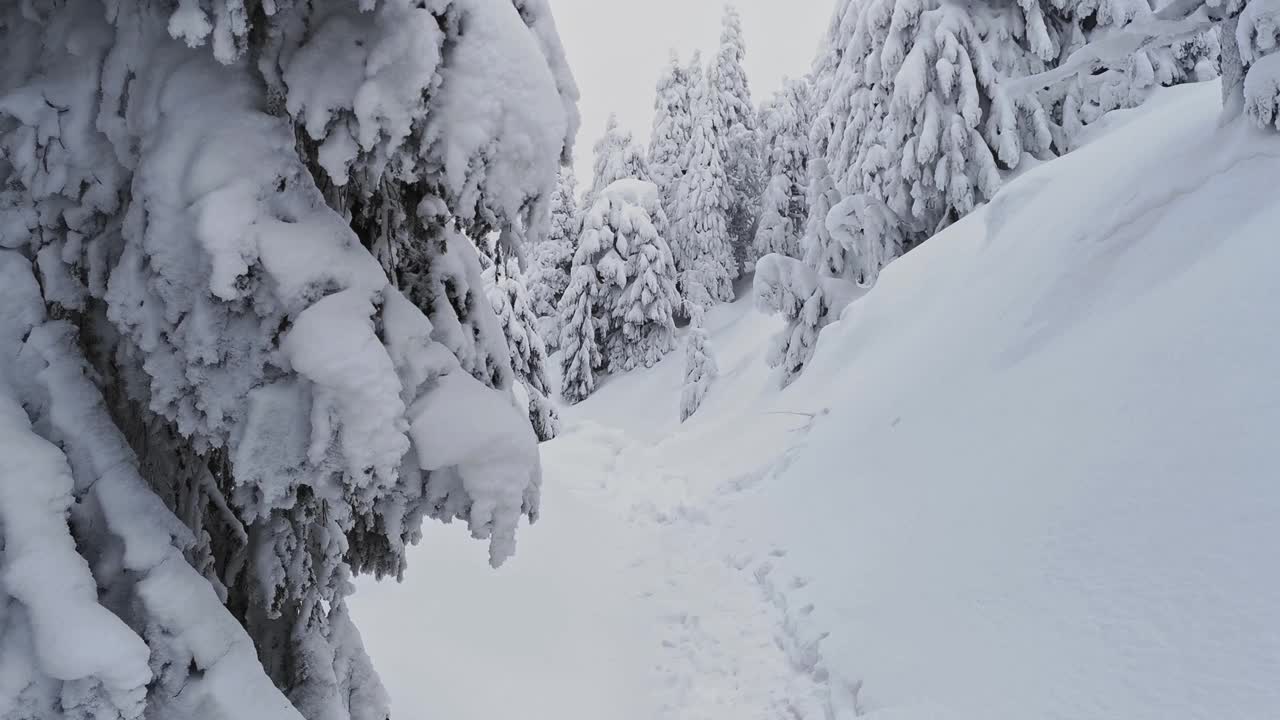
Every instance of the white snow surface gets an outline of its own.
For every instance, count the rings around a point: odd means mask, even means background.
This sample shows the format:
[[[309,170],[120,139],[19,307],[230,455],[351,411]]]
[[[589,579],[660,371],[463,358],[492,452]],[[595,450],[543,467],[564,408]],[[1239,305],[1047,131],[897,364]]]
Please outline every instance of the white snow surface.
[[[762,358],[781,321],[755,312],[748,299],[710,309],[706,325],[721,373],[696,415],[679,424],[683,352],[651,368],[611,377],[587,400],[564,411],[565,432],[544,446],[544,519],[523,533],[521,554],[498,574],[485,573],[450,529],[433,527],[409,561],[430,563],[434,573],[408,573],[410,587],[368,586],[354,596],[353,611],[402,718],[659,718],[956,720],[1274,718],[1280,713],[1280,582],[1274,568],[1280,533],[1279,381],[1277,204],[1272,180],[1280,169],[1280,138],[1240,122],[1219,126],[1219,87],[1212,82],[1161,91],[1140,109],[1115,113],[1078,151],[1022,172],[977,212],[887,267],[875,287],[822,332],[813,360],[793,384],[781,392]]]

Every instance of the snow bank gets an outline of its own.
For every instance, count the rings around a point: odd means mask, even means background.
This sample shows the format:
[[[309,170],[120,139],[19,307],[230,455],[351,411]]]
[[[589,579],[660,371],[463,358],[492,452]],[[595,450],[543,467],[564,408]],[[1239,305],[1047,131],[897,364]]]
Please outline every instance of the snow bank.
[[[1280,361],[1280,342],[1272,331],[1280,290],[1270,270],[1280,258],[1272,230],[1280,219],[1268,181],[1280,166],[1280,139],[1236,125],[1219,130],[1217,86],[1208,84],[1167,91],[1082,150],[1028,172],[1000,192],[992,203],[889,267],[876,287],[823,333],[811,366],[784,398],[805,411],[826,411],[783,469],[751,499],[743,522],[785,554],[771,572],[791,608],[813,607],[798,623],[811,636],[830,633],[819,645],[840,717],[949,718],[1106,717],[1147,718],[1270,717],[1280,710],[1280,693],[1272,680],[1280,666],[1280,584],[1269,570],[1280,535],[1274,428],[1280,425],[1280,391],[1272,376]]]

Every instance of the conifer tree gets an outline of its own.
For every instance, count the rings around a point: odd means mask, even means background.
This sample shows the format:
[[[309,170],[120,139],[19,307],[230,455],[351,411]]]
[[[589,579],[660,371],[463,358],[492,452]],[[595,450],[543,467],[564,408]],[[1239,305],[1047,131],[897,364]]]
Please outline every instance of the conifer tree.
[[[540,442],[553,439],[559,431],[559,417],[550,399],[546,370],[547,360],[545,346],[538,329],[538,319],[532,309],[517,259],[512,257],[499,246],[495,251],[495,259],[491,267],[485,271],[486,288],[489,299],[499,323],[503,329],[511,358],[511,363],[515,379],[526,398],[520,398],[527,406],[531,425]]]
[[[485,295],[473,239],[502,232],[513,246],[524,240],[548,209],[556,168],[570,160],[578,97],[545,0],[505,3],[318,0],[276,3],[67,0],[0,4],[0,189],[0,432],[18,444],[22,465],[0,459],[0,545],[7,576],[1,587],[4,707],[23,718],[234,718],[386,720],[387,700],[346,609],[355,574],[400,575],[423,518],[465,521],[497,565],[513,552],[518,519],[538,513],[537,444],[523,412],[509,402],[513,373],[502,330]]]
[[[690,325],[686,341],[686,363],[681,398],[681,422],[685,421],[698,410],[711,385],[718,374],[718,369],[704,324],[705,313],[700,307],[694,306],[689,309]]]
[[[675,287],[675,265],[670,251],[657,229],[665,222],[654,183],[628,178],[616,181],[602,190],[585,216],[575,256],[571,283],[561,303],[563,396],[567,402],[576,403],[593,393],[599,373],[630,370],[641,365],[650,366],[672,349],[673,310],[680,300]]]
[[[757,257],[772,253],[778,253],[797,258],[801,256],[800,242],[808,217],[808,172],[810,149],[809,132],[813,123],[810,84],[807,78],[786,81],[783,88],[763,107],[760,114],[762,145],[768,183],[760,202],[761,214],[755,239],[755,250]]]
[[[558,346],[559,334],[557,305],[568,286],[577,232],[576,179],[571,169],[561,168],[553,195],[546,237],[534,245],[529,254],[528,290],[532,311],[538,319],[538,330],[550,350]]]
[[[728,184],[728,204],[726,210],[726,225],[734,260],[730,278],[735,277],[754,257],[753,243],[759,210],[758,205],[764,186],[756,113],[743,63],[746,51],[739,13],[732,5],[726,5],[722,18],[722,30],[718,52],[708,68],[706,102],[706,110],[710,113],[723,168]]]
[[[673,50],[668,66],[659,77],[655,101],[652,133],[648,149],[648,163],[653,182],[658,186],[662,205],[669,216],[674,211],[677,186],[685,172],[683,156],[692,134],[693,119],[691,104],[691,78],[688,68],[680,64]]]
[[[713,302],[733,300],[732,280],[738,275],[728,228],[728,214],[731,202],[731,192],[724,170],[714,114],[708,110],[709,82],[701,82],[694,95],[695,123],[692,136],[687,148],[686,172],[677,190],[673,254],[676,260],[679,293],[687,301],[707,309]]]

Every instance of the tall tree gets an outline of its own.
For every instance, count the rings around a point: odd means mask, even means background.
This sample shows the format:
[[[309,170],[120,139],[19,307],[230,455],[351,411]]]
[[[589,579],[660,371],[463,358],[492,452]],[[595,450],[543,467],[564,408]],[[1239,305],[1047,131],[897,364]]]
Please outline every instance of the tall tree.
[[[0,597],[7,625],[0,644],[20,717],[385,719],[388,704],[345,609],[353,574],[399,575],[422,518],[463,519],[476,537],[488,539],[494,565],[512,554],[518,517],[537,515],[539,474],[535,438],[510,396],[513,373],[500,326],[484,296],[473,239],[499,232],[518,245],[550,203],[556,168],[570,159],[578,99],[545,0],[493,2],[382,0],[364,7],[344,0],[276,4],[270,14],[238,0],[169,3],[67,0],[0,6],[4,59],[0,93],[0,434],[19,445],[0,454],[0,560],[10,571]]]
[[[776,252],[796,259],[801,256],[800,242],[808,217],[808,173],[810,149],[809,132],[813,122],[812,94],[809,78],[788,81],[761,109],[761,142],[765,164],[765,174],[769,179],[760,202],[761,214],[755,238],[755,252],[757,257]]]
[[[611,113],[607,121],[605,132],[593,147],[594,155],[592,185],[582,199],[581,212],[585,213],[593,206],[597,197],[602,190],[617,180],[628,178],[633,178],[647,181],[651,179],[650,169],[643,150],[635,141],[631,133],[620,128],[615,114]]]
[[[737,277],[738,273],[754,256],[753,244],[760,199],[764,186],[755,108],[743,63],[746,52],[739,13],[732,5],[725,5],[719,51],[708,68],[707,110],[711,116],[723,167],[728,183],[729,195],[726,221],[735,264],[730,277]]]
[[[550,350],[558,346],[559,332],[557,305],[568,287],[577,231],[576,179],[571,169],[562,168],[558,176],[557,185],[553,195],[546,237],[534,245],[529,255],[528,290],[532,311],[538,319],[538,330]]]
[[[692,137],[686,149],[686,172],[678,186],[673,235],[679,292],[686,301],[705,308],[717,301],[733,300],[732,280],[737,277],[737,265],[734,260],[732,241],[728,231],[728,215],[731,204],[731,192],[722,161],[714,114],[709,111],[709,82],[703,81],[695,91],[693,98],[695,123]]]
[[[562,395],[569,402],[580,402],[593,392],[598,374],[651,365],[672,349],[673,309],[680,301],[675,288],[675,267],[670,250],[657,229],[665,223],[655,184],[630,178],[616,181],[602,190],[583,218],[583,228],[575,255],[571,284],[561,303]]]
[[[691,103],[691,83],[700,73],[691,77],[689,69],[679,63],[679,59],[673,51],[668,66],[659,77],[655,99],[652,132],[648,150],[648,162],[653,181],[658,187],[663,208],[670,214],[675,206],[675,198],[677,187],[685,172],[685,166],[683,162],[684,150],[691,138],[693,123]]]
[[[676,272],[672,254],[660,231],[667,223],[655,184],[634,180],[615,182],[607,191],[611,198],[610,224],[614,227],[618,241],[625,243],[627,279],[613,303],[612,331],[607,338],[608,358],[611,371],[626,371],[640,366],[651,367],[673,349],[674,312],[680,301],[676,286]]]

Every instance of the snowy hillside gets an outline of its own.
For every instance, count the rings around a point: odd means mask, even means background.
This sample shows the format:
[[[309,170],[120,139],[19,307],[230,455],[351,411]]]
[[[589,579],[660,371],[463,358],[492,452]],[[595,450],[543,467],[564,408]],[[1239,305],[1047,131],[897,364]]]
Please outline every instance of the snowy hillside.
[[[1280,524],[1276,428],[1280,426],[1280,338],[1275,331],[1280,292],[1274,179],[1280,171],[1280,138],[1236,122],[1221,128],[1216,83],[1165,89],[1140,109],[1112,114],[1082,149],[1024,172],[981,209],[886,268],[873,290],[824,331],[810,367],[783,392],[762,359],[777,322],[740,302],[711,309],[706,322],[721,373],[696,416],[677,423],[684,354],[675,352],[655,367],[609,378],[591,398],[564,411],[564,432],[544,447],[544,512],[507,568],[491,574],[457,528],[433,528],[409,557],[408,587],[364,586],[351,605],[401,718],[494,718],[834,718],[1020,720],[1031,718],[1266,718],[1280,716],[1280,583],[1274,571]],[[444,647],[423,661],[416,646]]]

